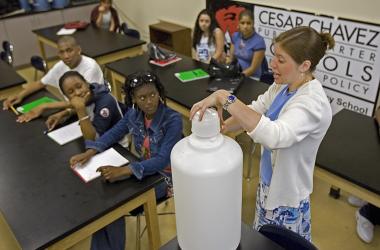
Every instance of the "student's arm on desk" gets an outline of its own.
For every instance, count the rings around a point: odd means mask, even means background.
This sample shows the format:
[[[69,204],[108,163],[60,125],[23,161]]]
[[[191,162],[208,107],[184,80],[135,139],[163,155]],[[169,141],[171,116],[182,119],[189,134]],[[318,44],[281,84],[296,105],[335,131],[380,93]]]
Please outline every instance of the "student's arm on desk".
[[[66,109],[58,112],[54,114],[49,116],[45,123],[46,127],[47,125],[48,131],[49,131],[53,130],[57,125],[63,123],[72,116],[73,112],[72,109],[68,108]]]
[[[75,167],[76,164],[78,164],[82,165],[89,161],[92,157],[98,153],[98,151],[92,148],[87,150],[83,153],[77,154],[71,157],[70,160],[70,165],[72,168]]]
[[[26,97],[33,93],[38,91],[44,88],[46,86],[40,81],[36,81],[38,82],[33,82],[26,85],[26,86],[21,92],[16,95],[12,95],[7,98],[4,102],[3,105],[3,109],[6,110],[10,108],[10,106],[12,106],[19,103]]]
[[[40,116],[45,110],[52,109],[62,109],[70,107],[70,104],[67,102],[63,101],[59,101],[57,102],[45,103],[38,106],[29,111],[29,112],[22,115],[18,117],[17,122],[21,123],[26,122],[28,122]]]

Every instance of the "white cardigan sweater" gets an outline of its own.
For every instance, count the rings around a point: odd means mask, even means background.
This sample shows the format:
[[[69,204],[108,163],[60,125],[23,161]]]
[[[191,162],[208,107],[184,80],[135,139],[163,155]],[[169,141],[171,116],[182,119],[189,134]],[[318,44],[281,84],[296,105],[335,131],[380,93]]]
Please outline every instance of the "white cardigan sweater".
[[[295,94],[284,106],[280,112],[277,120],[271,121],[268,117],[262,116],[256,128],[252,131],[247,133],[255,142],[261,144],[272,151],[271,155],[273,172],[269,189],[269,193],[266,202],[265,209],[272,210],[280,206],[298,207],[300,202],[312,193],[313,185],[313,172],[318,148],[332,120],[332,113],[330,105],[322,86],[318,80],[315,79],[302,85]],[[253,101],[249,107],[261,114],[264,114],[269,108],[276,96],[287,85],[279,85],[274,83],[270,87],[264,94],[259,96],[257,101]]]

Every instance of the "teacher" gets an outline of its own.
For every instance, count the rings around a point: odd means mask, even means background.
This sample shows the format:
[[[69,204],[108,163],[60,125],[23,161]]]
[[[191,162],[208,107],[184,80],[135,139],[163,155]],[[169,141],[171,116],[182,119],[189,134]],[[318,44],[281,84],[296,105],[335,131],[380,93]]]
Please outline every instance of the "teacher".
[[[227,110],[232,116],[222,123],[222,132],[229,132],[244,129],[255,142],[262,144],[262,153],[260,163],[260,179],[257,194],[254,228],[258,230],[265,224],[275,224],[283,226],[299,234],[311,242],[310,194],[313,188],[313,174],[316,156],[320,144],[332,120],[332,114],[329,102],[319,80],[314,77],[313,72],[320,60],[325,54],[327,49],[333,48],[335,43],[330,33],[319,33],[311,27],[300,26],[284,32],[273,40],[274,55],[270,63],[273,72],[274,82],[265,93],[261,95],[249,105],[245,105],[233,95],[224,90],[217,91],[193,106],[190,113],[192,119],[196,112],[200,112],[200,120],[207,107],[217,107],[220,117],[223,109]]]

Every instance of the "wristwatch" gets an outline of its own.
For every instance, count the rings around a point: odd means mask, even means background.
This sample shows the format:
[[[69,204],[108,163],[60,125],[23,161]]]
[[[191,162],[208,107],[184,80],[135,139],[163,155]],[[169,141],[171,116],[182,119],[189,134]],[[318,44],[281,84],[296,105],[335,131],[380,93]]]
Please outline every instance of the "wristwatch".
[[[229,95],[227,98],[226,102],[223,104],[223,108],[224,110],[228,110],[228,108],[231,104],[235,102],[237,98],[236,97],[235,95]]]

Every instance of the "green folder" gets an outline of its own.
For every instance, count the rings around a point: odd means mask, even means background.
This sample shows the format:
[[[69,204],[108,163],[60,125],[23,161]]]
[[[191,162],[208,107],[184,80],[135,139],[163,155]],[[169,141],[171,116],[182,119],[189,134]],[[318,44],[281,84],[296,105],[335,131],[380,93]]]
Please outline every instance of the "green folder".
[[[52,98],[48,97],[44,97],[40,98],[31,102],[18,107],[17,106],[17,111],[21,113],[26,113],[30,111],[32,109],[44,103],[47,103],[56,102],[56,100]]]
[[[180,81],[185,82],[201,79],[210,77],[209,76],[209,74],[205,71],[201,69],[195,69],[193,70],[176,73],[175,74],[175,75]]]

